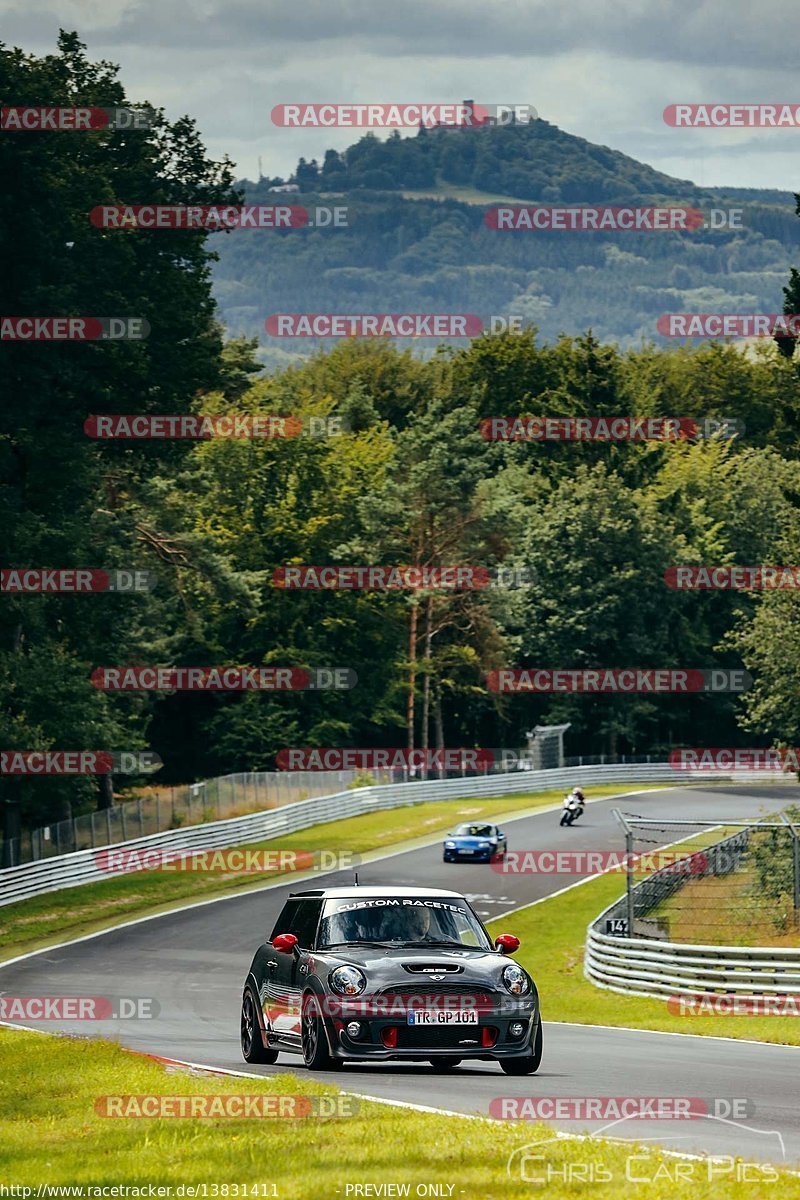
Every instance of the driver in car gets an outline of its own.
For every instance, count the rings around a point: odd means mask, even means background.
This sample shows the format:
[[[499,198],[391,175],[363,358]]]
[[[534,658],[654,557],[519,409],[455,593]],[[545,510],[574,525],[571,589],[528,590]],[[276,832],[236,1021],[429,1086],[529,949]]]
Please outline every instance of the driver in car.
[[[410,942],[426,941],[431,925],[431,915],[427,908],[421,907],[413,907],[387,913],[385,917],[383,935],[383,939]]]

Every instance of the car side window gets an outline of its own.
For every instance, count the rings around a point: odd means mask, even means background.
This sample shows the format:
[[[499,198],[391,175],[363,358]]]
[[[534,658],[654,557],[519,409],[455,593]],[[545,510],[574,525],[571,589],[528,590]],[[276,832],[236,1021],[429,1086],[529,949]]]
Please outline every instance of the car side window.
[[[321,899],[295,899],[287,901],[278,919],[270,937],[270,941],[279,934],[293,934],[297,937],[299,946],[303,948],[312,948],[321,909]]]
[[[295,913],[298,902],[295,900],[289,900],[284,906],[269,937],[270,943],[277,935],[293,932],[293,926],[295,918]]]
[[[300,947],[305,948],[312,948],[321,910],[321,899],[306,899],[299,901],[295,918],[295,924],[291,931],[297,936]]]

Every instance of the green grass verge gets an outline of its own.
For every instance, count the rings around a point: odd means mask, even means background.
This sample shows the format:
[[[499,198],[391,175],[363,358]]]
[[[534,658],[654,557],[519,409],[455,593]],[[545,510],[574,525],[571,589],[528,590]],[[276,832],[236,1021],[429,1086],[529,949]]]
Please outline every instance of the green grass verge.
[[[174,873],[139,871],[131,874],[114,876],[100,882],[54,892],[0,908],[0,962],[15,955],[106,928],[132,918],[165,911],[184,903],[212,898],[274,882],[280,872],[265,875],[191,871]],[[447,830],[460,820],[483,817],[497,820],[519,815],[561,800],[563,790],[488,798],[441,801],[382,811],[320,825],[286,836],[252,844],[266,849],[347,851],[359,856],[416,841]],[[616,784],[590,789],[592,798],[645,787],[634,784]]]
[[[523,1179],[519,1167],[523,1147],[542,1140],[533,1152],[544,1157],[533,1169],[541,1178],[548,1169],[558,1173],[546,1189],[549,1200],[561,1200],[589,1193],[601,1200],[630,1196],[632,1186],[626,1179],[626,1161],[632,1153],[647,1154],[636,1162],[637,1177],[657,1180],[634,1193],[651,1200],[751,1200],[760,1193],[781,1200],[800,1198],[800,1180],[781,1174],[760,1191],[750,1182],[720,1182],[723,1168],[696,1162],[686,1178],[687,1164],[656,1151],[562,1139],[554,1141],[545,1126],[483,1121],[425,1113],[352,1100],[353,1115],[303,1118],[110,1118],[99,1115],[94,1102],[106,1096],[213,1096],[242,1094],[336,1097],[337,1090],[304,1074],[251,1078],[211,1077],[172,1071],[109,1043],[57,1038],[0,1029],[0,1183],[36,1188],[40,1184],[54,1185],[170,1187],[207,1185],[206,1196],[242,1196],[244,1186],[281,1200],[345,1200],[348,1185],[408,1185],[412,1197],[419,1185],[439,1184],[442,1195],[464,1200],[529,1200],[537,1185]],[[603,1182],[563,1183],[564,1170],[586,1175],[586,1164],[603,1163]],[[498,1072],[498,1096],[510,1090]],[[509,1158],[516,1152],[511,1173],[507,1173]]]
[[[666,1000],[624,995],[596,987],[583,976],[585,933],[589,922],[624,893],[624,879],[615,873],[596,878],[559,896],[552,897],[489,924],[488,928],[495,936],[502,932],[512,932],[521,939],[522,945],[516,957],[534,978],[542,998],[542,1009],[545,1020],[646,1029],[689,1034],[699,1034],[800,1045],[800,1019],[789,1017],[762,1017],[714,1015],[684,1016],[669,1013]]]

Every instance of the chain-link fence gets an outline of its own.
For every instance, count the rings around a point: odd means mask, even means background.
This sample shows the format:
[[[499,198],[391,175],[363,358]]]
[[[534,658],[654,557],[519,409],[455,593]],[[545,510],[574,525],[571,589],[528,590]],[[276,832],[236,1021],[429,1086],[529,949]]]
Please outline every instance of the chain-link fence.
[[[614,812],[625,832],[626,897],[605,914],[608,932],[680,943],[711,945],[797,945],[800,934],[800,809],[789,807],[780,818],[772,821],[724,822],[713,825],[709,822],[647,819],[630,813]]]
[[[232,774],[193,784],[143,790],[137,797],[107,809],[78,816],[23,833],[21,837],[0,845],[2,866],[11,866],[86,849],[101,847],[168,830],[251,813],[343,790],[353,782],[355,775],[353,771],[309,772],[249,772]]]

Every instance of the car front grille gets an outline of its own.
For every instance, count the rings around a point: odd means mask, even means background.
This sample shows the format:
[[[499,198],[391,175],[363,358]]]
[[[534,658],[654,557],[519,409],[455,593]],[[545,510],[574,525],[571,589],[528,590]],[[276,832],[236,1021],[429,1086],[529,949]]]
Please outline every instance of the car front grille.
[[[462,1051],[473,1050],[481,1047],[481,1026],[398,1026],[397,1049],[428,1049]]]
[[[381,995],[392,996],[397,995],[434,998],[438,996],[462,996],[474,998],[476,1002],[480,1000],[489,1002],[498,994],[491,989],[473,984],[462,983],[436,982],[428,981],[424,983],[416,983],[412,982],[383,989]]]

